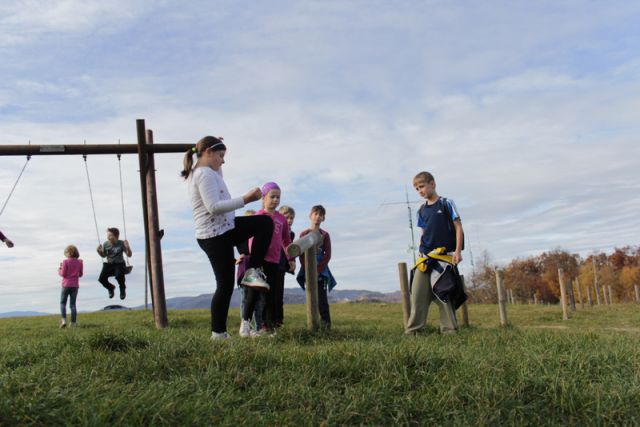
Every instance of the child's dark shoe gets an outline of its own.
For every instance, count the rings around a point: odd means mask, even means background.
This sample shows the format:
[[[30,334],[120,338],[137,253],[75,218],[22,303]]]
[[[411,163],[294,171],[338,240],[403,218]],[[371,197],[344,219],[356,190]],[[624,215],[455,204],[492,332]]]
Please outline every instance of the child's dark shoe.
[[[120,291],[120,299],[123,300],[126,298],[126,292],[125,288],[121,288]]]
[[[114,297],[114,294],[115,286],[111,285],[109,289],[108,288],[109,297],[110,299]]]

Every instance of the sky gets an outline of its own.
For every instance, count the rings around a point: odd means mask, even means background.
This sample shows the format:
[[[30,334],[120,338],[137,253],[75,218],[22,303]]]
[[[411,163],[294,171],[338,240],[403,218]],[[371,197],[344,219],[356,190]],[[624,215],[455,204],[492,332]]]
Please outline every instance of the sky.
[[[333,255],[330,265],[340,289],[399,290],[398,262],[412,263],[408,206],[414,218],[421,199],[412,187],[412,176],[424,170],[434,173],[439,194],[456,201],[467,237],[461,270],[469,275],[485,257],[500,266],[512,260],[559,248],[583,255],[640,243],[640,49],[639,2],[556,1],[526,2],[492,1],[271,1],[4,1],[0,3],[0,145],[136,144],[136,119],[144,119],[157,143],[194,143],[204,135],[223,136],[228,149],[223,171],[233,197],[271,180],[282,187],[282,203],[296,208],[295,232],[307,228],[310,206],[322,203],[328,211],[324,227],[332,235]],[[97,282],[102,262],[94,250],[110,226],[125,227],[133,250],[126,306],[144,304],[144,240],[137,156],[122,156],[125,217],[123,224],[117,156],[93,155],[84,162],[81,156],[33,156],[0,218],[0,228],[16,245],[12,249],[0,246],[0,312],[30,310],[54,313],[58,310],[60,280],[56,271],[68,243],[78,245],[85,267],[77,306],[80,311],[96,310],[115,302]],[[179,176],[183,155],[178,153],[155,155],[166,298],[213,293],[216,283],[206,257],[197,245],[186,186]],[[0,156],[0,203],[5,202],[26,160],[24,156]],[[91,180],[98,232],[95,227],[86,173]],[[290,275],[285,286],[296,286]],[[246,207],[259,209],[259,201]]]

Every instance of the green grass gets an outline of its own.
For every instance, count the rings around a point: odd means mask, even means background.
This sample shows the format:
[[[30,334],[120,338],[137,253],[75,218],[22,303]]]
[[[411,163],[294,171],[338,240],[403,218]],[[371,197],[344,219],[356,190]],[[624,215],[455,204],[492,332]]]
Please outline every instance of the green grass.
[[[640,424],[640,309],[636,304],[578,310],[571,320],[563,322],[559,306],[509,306],[510,327],[499,328],[497,306],[470,305],[471,326],[455,336],[442,336],[433,325],[416,337],[402,336],[401,306],[393,304],[344,304],[332,306],[333,331],[313,334],[306,331],[303,306],[286,306],[286,324],[276,338],[244,339],[237,338],[238,312],[231,310],[230,328],[235,338],[224,342],[209,341],[209,314],[206,310],[170,311],[170,329],[156,331],[149,311],[80,314],[77,330],[59,330],[56,316],[0,320],[0,425],[121,425],[393,425],[483,425],[506,424],[531,425]],[[436,326],[437,310],[433,305],[429,323]]]

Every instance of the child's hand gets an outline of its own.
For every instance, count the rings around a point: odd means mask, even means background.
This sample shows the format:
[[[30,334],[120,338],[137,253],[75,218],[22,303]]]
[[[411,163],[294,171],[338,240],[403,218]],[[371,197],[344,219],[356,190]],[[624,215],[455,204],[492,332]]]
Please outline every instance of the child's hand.
[[[455,251],[452,258],[453,258],[453,263],[457,265],[458,264],[462,261],[461,251]]]
[[[238,265],[242,263],[245,257],[245,255],[244,254],[240,254],[236,260],[235,264]]]
[[[5,239],[5,243],[8,248],[12,248],[14,245],[12,241],[8,239]]]
[[[262,192],[261,192],[260,188],[256,187],[255,188],[247,192],[243,197],[244,203],[247,204],[254,201],[260,200],[262,196]]]
[[[290,260],[289,263],[289,271],[290,273],[294,273],[296,268],[296,264],[295,260]]]

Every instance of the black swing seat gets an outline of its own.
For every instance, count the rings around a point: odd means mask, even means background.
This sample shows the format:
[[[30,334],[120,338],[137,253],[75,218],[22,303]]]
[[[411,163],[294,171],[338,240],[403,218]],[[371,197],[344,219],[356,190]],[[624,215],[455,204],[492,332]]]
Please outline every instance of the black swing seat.
[[[133,266],[131,265],[126,265],[125,270],[125,275],[127,275],[131,273],[133,269]],[[110,275],[106,277],[114,277],[114,274],[110,274]]]

